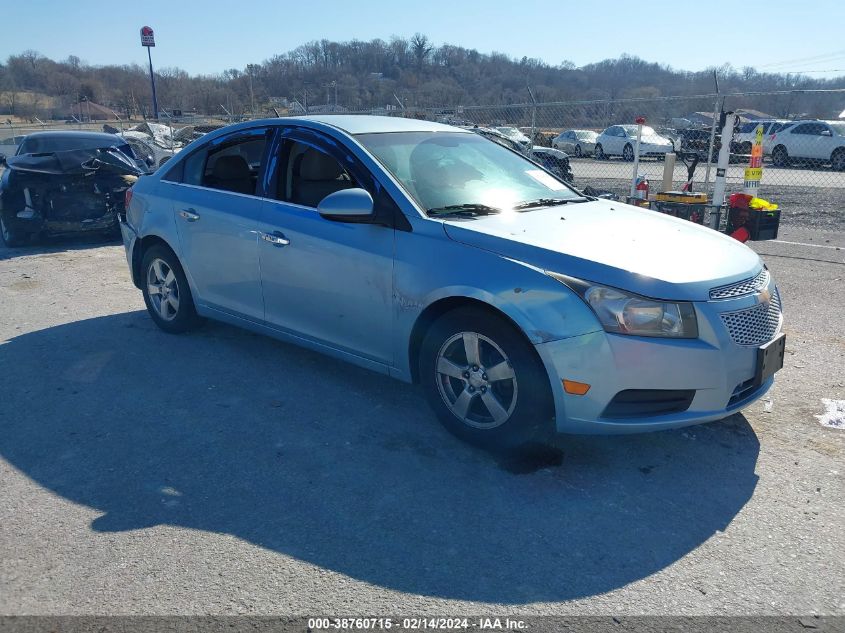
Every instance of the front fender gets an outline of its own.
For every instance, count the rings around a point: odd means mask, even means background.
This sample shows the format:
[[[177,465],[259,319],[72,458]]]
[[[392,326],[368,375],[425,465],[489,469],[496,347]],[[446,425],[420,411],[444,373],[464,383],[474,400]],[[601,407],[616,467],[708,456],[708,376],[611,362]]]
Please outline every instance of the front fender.
[[[396,257],[394,271],[394,321],[395,325],[394,358],[395,376],[401,379],[411,380],[411,345],[418,323],[425,322],[438,303],[463,299],[481,302],[506,315],[534,345],[602,330],[598,320],[582,299],[567,287],[548,276],[542,270],[519,261],[447,239],[440,223],[422,220],[414,223],[413,233],[397,232]]]

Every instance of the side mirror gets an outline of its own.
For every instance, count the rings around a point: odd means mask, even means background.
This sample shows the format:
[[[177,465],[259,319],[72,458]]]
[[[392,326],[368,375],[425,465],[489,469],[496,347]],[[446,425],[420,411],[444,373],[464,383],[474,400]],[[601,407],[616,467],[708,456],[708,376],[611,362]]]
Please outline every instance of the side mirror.
[[[6,164],[6,158],[5,154],[0,154],[0,166],[5,166]]]
[[[374,205],[372,197],[366,190],[359,188],[352,188],[338,191],[327,196],[318,204],[317,210],[322,216],[340,221],[354,221],[372,218]]]
[[[821,136],[831,137],[832,136],[832,132],[830,130],[826,129],[821,131]]]

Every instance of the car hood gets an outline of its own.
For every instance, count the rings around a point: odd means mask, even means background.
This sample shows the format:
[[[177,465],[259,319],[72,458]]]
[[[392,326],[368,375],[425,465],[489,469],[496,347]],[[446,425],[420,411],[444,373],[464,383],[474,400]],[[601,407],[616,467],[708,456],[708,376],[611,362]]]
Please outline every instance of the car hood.
[[[641,139],[641,143],[645,144],[658,145],[670,145],[672,144],[670,140],[666,138],[660,136],[654,135],[644,136]]]
[[[510,212],[471,219],[449,219],[443,223],[448,238],[464,244],[496,253],[542,269],[612,286],[650,297],[671,300],[707,301],[711,288],[753,276],[761,267],[760,258],[754,251],[730,237],[694,223],[617,202],[596,200],[522,212]]]

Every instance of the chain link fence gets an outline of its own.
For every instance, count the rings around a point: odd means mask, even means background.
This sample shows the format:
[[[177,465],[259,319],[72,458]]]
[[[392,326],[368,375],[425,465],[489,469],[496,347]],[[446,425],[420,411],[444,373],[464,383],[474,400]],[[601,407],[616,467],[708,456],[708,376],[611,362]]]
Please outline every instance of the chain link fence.
[[[730,162],[726,171],[728,193],[743,190],[744,176],[758,127],[762,128],[763,171],[758,195],[779,204],[788,217],[807,216],[813,225],[845,225],[845,118],[838,118],[845,108],[845,90],[817,90],[605,100],[575,100],[566,102],[430,108],[399,108],[395,106],[355,111],[338,108],[309,110],[309,114],[374,114],[417,118],[466,127],[527,153],[545,148],[567,153],[574,187],[608,191],[623,199],[630,194],[632,182],[639,175],[649,181],[651,193],[664,189],[678,190],[689,181],[692,190],[712,194],[717,155],[723,142],[718,114],[722,109],[739,113],[739,123],[730,137]],[[0,153],[13,154],[22,137],[36,131],[82,129],[123,131],[137,125],[138,121],[40,122],[23,126],[3,125],[0,129]],[[192,128],[189,139],[234,121],[227,117],[190,116],[159,120],[172,137],[186,126]],[[636,118],[646,118],[635,174]],[[666,153],[674,153],[674,164],[674,169],[667,169]],[[295,112],[281,111],[279,116],[295,116]]]

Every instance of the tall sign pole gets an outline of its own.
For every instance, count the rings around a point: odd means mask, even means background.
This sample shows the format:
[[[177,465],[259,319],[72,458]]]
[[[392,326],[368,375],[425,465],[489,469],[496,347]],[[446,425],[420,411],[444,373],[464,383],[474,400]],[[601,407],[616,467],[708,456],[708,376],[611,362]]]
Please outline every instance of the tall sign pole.
[[[152,91],[152,100],[154,119],[158,120],[158,108],[154,75],[152,65],[150,48],[155,46],[154,35],[153,29],[148,26],[143,26],[140,31],[142,47],[147,47]]]

